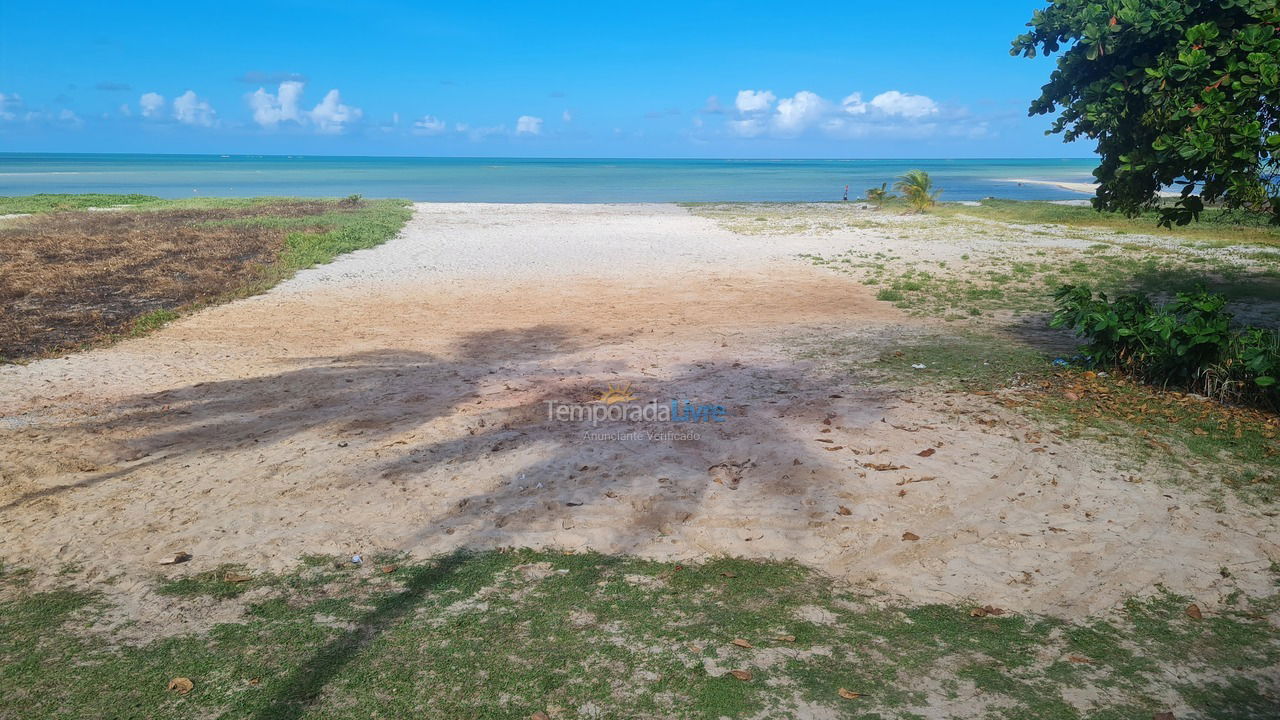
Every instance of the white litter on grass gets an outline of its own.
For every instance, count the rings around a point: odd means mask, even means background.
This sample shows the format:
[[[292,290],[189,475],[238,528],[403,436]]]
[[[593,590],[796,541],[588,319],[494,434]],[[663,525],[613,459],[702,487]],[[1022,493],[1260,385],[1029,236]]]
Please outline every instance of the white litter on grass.
[[[911,366],[914,369],[925,369],[927,365],[920,363],[916,363]]]

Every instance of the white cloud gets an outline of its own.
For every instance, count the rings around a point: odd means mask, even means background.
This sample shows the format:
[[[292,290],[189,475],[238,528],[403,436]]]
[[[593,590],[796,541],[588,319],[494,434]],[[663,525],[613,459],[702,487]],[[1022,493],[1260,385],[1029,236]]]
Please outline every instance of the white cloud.
[[[543,122],[541,118],[525,115],[519,117],[516,124],[516,135],[540,135]]]
[[[173,104],[174,118],[184,124],[208,127],[214,125],[216,113],[209,103],[201,99],[191,90],[187,90],[184,94],[174,99]]]
[[[338,134],[344,132],[347,126],[358,121],[364,115],[361,109],[343,104],[338,89],[332,89],[325,95],[324,99],[307,114],[316,126],[318,132],[326,134]]]
[[[862,115],[867,113],[868,109],[868,105],[862,101],[862,94],[859,92],[854,92],[842,100],[841,105],[843,111],[848,114],[853,115]]]
[[[769,91],[740,90],[735,101],[737,117],[727,121],[725,128],[729,134],[747,138],[767,135],[780,138],[790,138],[812,132],[843,138],[882,135],[909,137],[922,137],[942,131],[950,133],[954,129],[941,129],[935,117],[941,114],[941,108],[931,98],[892,90],[877,95],[869,101],[864,101],[861,92],[851,93],[837,104],[807,90],[797,91],[793,97],[778,99]],[[955,124],[969,127],[971,123],[958,122],[963,115],[962,111]]]
[[[426,115],[420,120],[413,123],[413,133],[421,135],[427,135],[431,136],[443,134],[447,129],[446,123],[432,115]]]
[[[937,114],[939,106],[931,99],[922,95],[913,95],[891,90],[876,96],[870,101],[870,105],[886,114],[915,119]]]
[[[831,110],[830,103],[815,93],[808,91],[798,91],[793,98],[785,98],[778,102],[776,112],[773,118],[773,126],[777,133],[786,136],[799,134],[818,122]]]
[[[573,119],[573,116],[569,109],[565,109],[562,113],[562,121],[565,123],[572,123]]]
[[[160,94],[153,92],[147,92],[140,97],[139,103],[143,117],[157,117],[165,103],[165,98]]]
[[[253,118],[256,123],[265,128],[274,128],[283,121],[301,122],[299,103],[304,87],[302,82],[294,80],[287,80],[280,83],[276,93],[271,93],[261,87],[253,93],[247,96],[248,103],[253,112]]]
[[[736,96],[735,107],[741,113],[747,114],[765,112],[769,110],[776,98],[771,91],[740,90]]]

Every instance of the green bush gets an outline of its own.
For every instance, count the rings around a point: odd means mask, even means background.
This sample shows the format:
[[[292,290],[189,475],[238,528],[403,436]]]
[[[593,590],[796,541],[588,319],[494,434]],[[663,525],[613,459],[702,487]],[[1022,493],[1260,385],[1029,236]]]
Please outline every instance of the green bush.
[[[1230,313],[1225,310],[1225,297],[1203,291],[1177,294],[1172,302],[1158,306],[1141,294],[1122,295],[1111,301],[1104,292],[1095,296],[1089,287],[1066,285],[1054,292],[1056,309],[1051,326],[1069,328],[1088,340],[1084,354],[1097,366],[1119,368],[1148,382],[1204,393],[1225,400],[1280,407],[1276,379],[1280,372],[1280,336],[1274,331],[1258,328],[1233,328]]]

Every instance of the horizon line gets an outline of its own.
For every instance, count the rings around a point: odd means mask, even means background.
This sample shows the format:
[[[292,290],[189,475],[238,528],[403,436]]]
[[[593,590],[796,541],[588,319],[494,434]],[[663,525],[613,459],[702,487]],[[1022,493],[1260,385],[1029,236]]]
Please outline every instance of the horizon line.
[[[530,156],[496,155],[408,155],[283,153],[211,152],[168,152],[32,151],[0,150],[0,156],[26,155],[111,156],[196,157],[225,158],[242,157],[291,159],[300,158],[405,159],[438,160],[515,160],[628,161],[636,160],[651,161],[667,161],[690,160],[733,162],[775,162],[816,161],[839,162],[866,161],[911,161],[916,160],[947,161],[1012,160],[1096,160],[1096,156],[957,156],[867,157],[715,157],[693,156]]]

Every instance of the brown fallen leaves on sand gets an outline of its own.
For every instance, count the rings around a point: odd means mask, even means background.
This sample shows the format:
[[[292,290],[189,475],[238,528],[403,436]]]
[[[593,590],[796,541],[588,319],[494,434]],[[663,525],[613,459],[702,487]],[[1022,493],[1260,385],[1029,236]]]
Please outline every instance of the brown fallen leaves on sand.
[[[903,533],[902,538],[903,541],[917,541],[921,538],[913,532],[908,531]]]
[[[193,556],[188,552],[178,552],[160,561],[159,564],[164,565],[180,564],[191,560]]]
[[[230,583],[239,583],[246,582],[253,579],[251,575],[233,572],[228,572],[223,577],[223,581]]]
[[[176,692],[180,695],[185,695],[192,691],[194,687],[193,683],[189,678],[183,677],[175,677],[168,682],[166,690]]]
[[[1203,614],[1201,610],[1197,605],[1193,603],[1187,607],[1185,611],[1186,615],[1194,619],[1199,620],[1203,618]]]
[[[854,692],[842,687],[838,689],[838,694],[841,698],[848,699],[857,699],[863,697],[863,693]]]
[[[936,449],[932,448],[927,448],[917,453],[918,456],[923,457],[930,457],[936,453]]]
[[[732,641],[733,645],[740,647],[749,649],[753,648],[752,644],[748,641],[742,638],[737,638]]]
[[[742,670],[731,670],[730,674],[739,680],[744,681],[749,681],[754,677],[750,671]]]
[[[877,471],[889,471],[911,469],[907,466],[903,466],[890,463],[862,463],[862,466]]]

